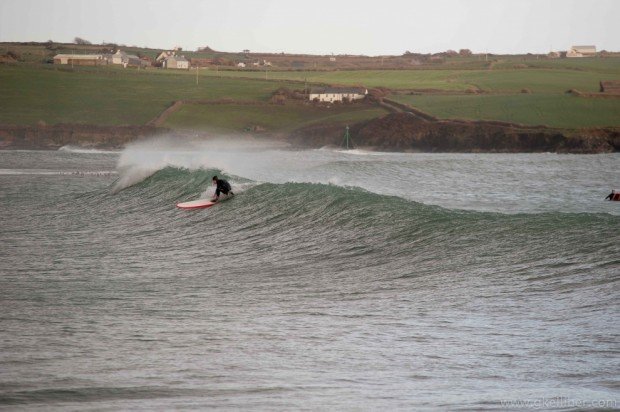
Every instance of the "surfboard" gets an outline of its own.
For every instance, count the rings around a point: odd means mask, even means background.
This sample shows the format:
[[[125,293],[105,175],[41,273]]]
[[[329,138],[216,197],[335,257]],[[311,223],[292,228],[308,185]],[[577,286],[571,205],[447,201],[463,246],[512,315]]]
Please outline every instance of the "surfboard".
[[[178,208],[185,209],[195,209],[208,208],[216,204],[218,202],[214,202],[209,199],[200,199],[192,201],[179,203],[176,205]]]

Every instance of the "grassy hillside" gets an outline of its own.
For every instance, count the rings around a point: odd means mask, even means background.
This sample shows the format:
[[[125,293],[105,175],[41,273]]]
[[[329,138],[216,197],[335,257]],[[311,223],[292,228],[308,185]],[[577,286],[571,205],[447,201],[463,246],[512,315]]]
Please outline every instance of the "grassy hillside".
[[[577,97],[567,94],[518,94],[514,95],[451,95],[447,96],[439,95],[395,95],[391,97],[395,100],[411,105],[440,118],[448,119],[452,118],[474,120],[497,120],[532,125],[546,125],[554,127],[569,128],[603,126],[620,126],[620,98],[612,99],[589,98]]]
[[[170,116],[164,125],[173,128],[203,130],[223,132],[241,132],[247,129],[257,126],[268,131],[288,132],[300,127],[318,123],[340,124],[344,125],[381,116],[388,113],[379,107],[370,107],[366,105],[339,105],[328,108],[308,105],[294,104],[283,106],[259,105],[255,106],[231,104],[228,105],[184,105],[181,109]]]
[[[620,80],[620,59],[600,59],[589,63],[596,69],[586,70],[588,66],[584,66],[578,70],[563,67],[545,68],[520,68],[485,70],[462,70],[442,69],[408,70],[366,70],[344,71],[268,71],[267,73],[258,71],[206,71],[205,75],[226,78],[238,78],[245,77],[259,79],[264,79],[266,75],[270,79],[302,81],[349,85],[364,85],[368,87],[384,87],[398,89],[434,89],[446,91],[465,91],[473,87],[489,92],[518,92],[523,89],[529,89],[534,92],[563,92],[569,89],[578,89],[582,91],[598,91],[599,80]]]
[[[50,123],[87,123],[105,125],[130,124],[143,124],[156,116],[174,100],[183,99],[217,99],[226,98],[248,100],[266,101],[277,87],[290,86],[287,82],[269,82],[201,77],[197,86],[195,77],[186,73],[152,69],[148,70],[128,70],[116,68],[81,68],[77,71],[54,66],[43,69],[24,66],[0,66],[0,123],[11,124],[33,124],[39,121]]]
[[[0,55],[10,51],[20,56],[16,63],[0,65],[0,124],[85,123],[104,125],[144,124],[159,114],[175,100],[186,99],[212,100],[226,98],[246,101],[265,102],[278,87],[303,88],[302,81],[310,84],[357,85],[407,90],[424,90],[423,95],[392,95],[396,99],[443,118],[485,119],[564,127],[601,126],[618,125],[620,99],[577,98],[563,93],[569,89],[596,93],[600,80],[620,80],[620,57],[569,59],[547,59],[541,56],[471,56],[441,57],[437,62],[416,62],[419,56],[335,56],[336,62],[329,60],[333,56],[279,55],[209,52],[182,52],[188,56],[219,57],[231,62],[244,61],[250,66],[242,71],[220,66],[201,69],[198,86],[195,71],[124,69],[118,66],[74,67],[45,64],[56,53],[86,53],[101,52],[106,48],[102,45],[42,44],[22,44],[0,43]],[[270,130],[287,130],[313,121],[348,122],[384,114],[382,110],[347,106],[324,113],[307,107],[231,105],[226,106],[185,106],[168,119],[166,125],[177,128],[195,127],[201,129],[241,130],[247,126],[260,126]],[[121,47],[124,51],[154,58],[160,50],[135,47]],[[271,60],[275,66],[251,71],[251,62]],[[485,94],[464,94],[479,91]],[[524,89],[532,94],[521,94]]]

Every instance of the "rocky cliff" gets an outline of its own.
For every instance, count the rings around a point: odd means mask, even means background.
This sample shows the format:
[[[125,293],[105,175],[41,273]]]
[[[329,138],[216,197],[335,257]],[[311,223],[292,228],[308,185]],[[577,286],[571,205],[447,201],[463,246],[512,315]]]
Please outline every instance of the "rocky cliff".
[[[92,148],[121,148],[127,143],[138,139],[163,133],[168,130],[150,126],[100,126],[76,124],[58,124],[54,125],[24,126],[0,125],[0,149],[40,149],[55,150],[66,145],[73,145]]]
[[[430,121],[408,113],[395,113],[380,118],[352,125],[349,131],[355,146],[390,151],[455,152],[544,152],[589,153],[613,152],[620,150],[620,128],[583,129],[567,131],[540,127],[529,127],[498,122],[438,121]],[[309,126],[298,130],[290,134],[289,141],[295,145],[307,147],[319,147],[333,145],[340,146],[343,141],[343,126]]]

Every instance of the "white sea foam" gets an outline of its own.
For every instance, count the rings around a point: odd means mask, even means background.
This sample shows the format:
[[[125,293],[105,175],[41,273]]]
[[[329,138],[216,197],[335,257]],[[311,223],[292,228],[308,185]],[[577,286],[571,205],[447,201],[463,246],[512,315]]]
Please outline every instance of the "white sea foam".
[[[90,154],[118,154],[119,151],[108,150],[104,150],[91,148],[85,148],[77,146],[66,145],[58,149],[58,151],[65,152],[75,153]]]

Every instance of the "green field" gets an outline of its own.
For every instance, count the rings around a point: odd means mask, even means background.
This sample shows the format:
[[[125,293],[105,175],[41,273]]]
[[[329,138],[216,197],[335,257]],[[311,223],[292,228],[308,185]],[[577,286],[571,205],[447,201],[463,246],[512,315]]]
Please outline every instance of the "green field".
[[[167,119],[164,126],[172,128],[202,130],[222,132],[240,132],[248,128],[259,126],[269,132],[286,132],[309,125],[319,123],[340,124],[344,125],[381,116],[387,114],[384,109],[365,105],[338,105],[330,107],[318,107],[309,105],[293,104],[283,106],[265,105],[241,105],[233,104],[219,105],[185,105]]]
[[[437,89],[457,91],[466,89],[469,85],[457,82],[456,77],[461,72],[454,70],[364,70],[342,71],[267,71],[267,73],[259,71],[240,71],[232,70],[222,71],[208,70],[204,75],[223,78],[246,78],[263,79],[292,80],[301,82],[348,85],[362,85],[367,87],[406,88],[416,88]],[[297,88],[303,88],[303,84],[299,84]]]
[[[398,95],[392,96],[393,100],[408,104],[435,116],[445,119],[452,118],[474,120],[497,120],[530,125],[545,125],[553,127],[568,128],[603,126],[620,126],[620,98],[610,99],[577,97],[567,94],[517,94],[513,95]]]
[[[412,70],[292,71],[269,71],[265,72],[244,70],[237,71],[207,70],[204,75],[223,78],[241,78],[270,79],[304,81],[316,83],[351,85],[363,85],[367,87],[384,87],[396,89],[434,89],[446,91],[465,91],[471,88],[478,88],[488,92],[502,93],[511,92],[519,92],[523,89],[541,93],[556,92],[561,93],[572,88],[587,92],[598,91],[600,80],[620,80],[620,58],[609,58],[607,59],[576,59],[580,62],[575,62],[571,59],[548,60],[540,64],[541,68],[509,68],[489,70],[422,69]]]
[[[620,80],[620,58],[540,59],[529,56],[504,56],[482,61],[479,56],[467,58],[452,58],[436,67],[400,70],[371,70],[289,71],[270,68],[266,71],[201,69],[197,86],[195,71],[180,71],[151,68],[146,70],[126,69],[115,66],[95,67],[70,67],[40,63],[50,53],[39,46],[23,46],[17,50],[24,56],[24,62],[0,66],[0,124],[77,123],[107,125],[144,124],[158,115],[175,100],[186,99],[216,100],[225,98],[240,101],[266,102],[275,90],[281,87],[301,90],[306,84],[358,85],[396,89],[427,90],[424,95],[392,95],[394,99],[404,102],[442,118],[501,120],[526,124],[543,124],[555,127],[618,126],[620,99],[579,98],[564,94],[569,88],[585,92],[597,92],[601,80]],[[382,110],[358,109],[351,105],[332,110],[334,115],[288,105],[263,107],[247,105],[229,107],[185,106],[169,118],[165,125],[178,128],[237,130],[250,126],[260,126],[270,130],[289,130],[314,121],[331,122],[351,122],[383,114]],[[493,69],[479,69],[482,64],[489,64]],[[481,90],[485,94],[465,94]],[[142,50],[153,55],[156,50]],[[63,45],[64,51],[72,45]]]
[[[75,71],[57,66],[42,68],[23,66],[0,66],[0,124],[33,124],[39,121],[50,123],[78,123],[107,125],[130,124],[143,124],[155,117],[175,100],[184,99],[232,99],[266,101],[277,87],[294,86],[285,82],[248,81],[233,79],[224,79],[202,76],[197,86],[195,77],[187,73],[153,69],[145,70],[125,69],[81,68]]]

